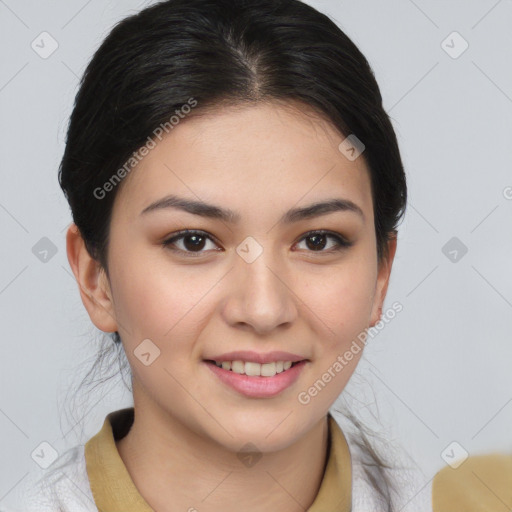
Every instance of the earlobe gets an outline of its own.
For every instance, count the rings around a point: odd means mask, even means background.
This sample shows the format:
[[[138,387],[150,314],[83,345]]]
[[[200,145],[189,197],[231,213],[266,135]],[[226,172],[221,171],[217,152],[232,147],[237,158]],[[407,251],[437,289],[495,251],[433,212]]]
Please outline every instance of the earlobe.
[[[395,231],[394,235],[387,241],[388,249],[388,256],[380,262],[378,272],[376,289],[370,323],[370,327],[373,327],[381,318],[384,301],[386,296],[393,262],[395,256],[397,244],[397,232]]]
[[[94,325],[104,332],[113,332],[118,330],[113,305],[112,296],[108,280],[104,270],[98,262],[90,256],[79,230],[73,222],[67,231],[66,240],[66,246],[68,259],[69,263],[77,282],[82,301]]]

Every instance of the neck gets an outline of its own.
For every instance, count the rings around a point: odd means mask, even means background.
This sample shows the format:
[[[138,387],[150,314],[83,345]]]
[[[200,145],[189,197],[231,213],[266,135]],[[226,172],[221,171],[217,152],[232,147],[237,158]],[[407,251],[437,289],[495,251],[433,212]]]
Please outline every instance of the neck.
[[[221,511],[226,512],[243,510],[249,512],[274,509],[292,512],[304,512],[314,501],[319,489],[325,469],[328,444],[328,427],[327,416],[322,417],[303,437],[278,452],[266,452],[253,466],[249,458],[245,468],[236,453],[228,450],[213,441],[190,430],[178,420],[167,415],[163,416],[156,410],[146,405],[142,410],[136,406],[134,422],[128,434],[116,443],[120,455],[135,485],[142,496],[153,509],[162,512],[173,512],[179,510],[209,512]]]

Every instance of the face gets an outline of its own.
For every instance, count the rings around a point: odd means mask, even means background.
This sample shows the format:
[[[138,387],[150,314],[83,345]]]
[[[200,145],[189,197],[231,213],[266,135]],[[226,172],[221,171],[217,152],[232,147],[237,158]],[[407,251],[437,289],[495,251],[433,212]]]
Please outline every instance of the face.
[[[132,370],[135,405],[172,419],[197,434],[234,451],[249,440],[262,451],[278,450],[298,439],[323,418],[348,381],[364,351],[353,348],[360,334],[378,320],[387,286],[391,263],[378,265],[370,180],[363,156],[351,161],[337,149],[343,138],[333,126],[311,112],[276,103],[225,109],[183,120],[126,176],[116,197],[111,222],[108,259],[109,281],[102,272],[99,282],[106,298],[86,305],[94,323],[103,331],[119,331]],[[273,373],[285,367],[279,361],[294,361],[292,367],[273,376],[240,375],[238,371]],[[176,199],[205,203],[216,208],[181,207]],[[312,204],[339,201],[337,208],[304,209]],[[147,208],[172,194],[175,205]],[[342,357],[352,347],[352,358]],[[238,361],[230,371],[227,361]],[[213,361],[224,362],[225,369],[216,365]],[[182,230],[195,230],[183,236]]]

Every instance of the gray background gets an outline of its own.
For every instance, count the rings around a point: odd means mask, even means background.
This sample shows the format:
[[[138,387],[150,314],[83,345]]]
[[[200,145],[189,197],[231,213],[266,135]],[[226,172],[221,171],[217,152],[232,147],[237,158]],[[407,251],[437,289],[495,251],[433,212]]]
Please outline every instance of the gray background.
[[[355,412],[394,443],[401,443],[425,471],[426,481],[446,463],[440,455],[454,440],[470,454],[497,451],[512,453],[512,375],[511,371],[512,275],[510,271],[512,204],[512,1],[361,0],[357,1],[310,1],[312,5],[332,16],[365,55],[372,66],[397,133],[408,178],[410,199],[405,220],[401,225],[398,249],[386,305],[399,301],[404,308],[370,343],[349,388]],[[52,2],[0,0],[0,28],[2,64],[0,71],[0,128],[2,148],[0,202],[0,316],[3,335],[0,374],[0,504],[8,505],[12,490],[35,464],[30,455],[44,440],[60,452],[96,433],[108,412],[131,404],[120,380],[93,391],[75,414],[84,418],[84,431],[68,422],[63,403],[67,391],[73,392],[88,366],[81,363],[95,354],[99,332],[91,324],[83,306],[65,252],[65,231],[71,219],[68,206],[57,182],[57,169],[63,150],[65,130],[80,76],[91,56],[115,22],[149,4],[135,1],[61,0]],[[54,53],[44,60],[30,46],[46,30],[60,45]],[[56,253],[44,262],[34,253],[45,236],[54,244]],[[454,59],[464,41],[449,35],[456,30],[470,46]],[[446,245],[454,236],[459,247]]]

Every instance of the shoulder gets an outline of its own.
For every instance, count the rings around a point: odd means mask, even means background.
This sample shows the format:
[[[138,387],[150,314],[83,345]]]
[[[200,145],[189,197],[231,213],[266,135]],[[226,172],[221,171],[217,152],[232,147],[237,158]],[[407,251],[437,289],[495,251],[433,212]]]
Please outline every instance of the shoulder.
[[[390,466],[382,466],[376,462],[376,453],[354,436],[347,433],[346,438],[350,450],[352,474],[352,512],[379,512],[383,510],[396,510],[403,512],[432,512],[431,489],[431,482],[406,454],[399,451],[396,447],[380,448],[379,453]]]
[[[501,454],[487,454],[489,455],[471,456],[455,469],[449,466],[445,467],[434,476],[432,489],[434,512],[455,512],[459,511],[470,512],[499,512],[512,509],[512,456]]]
[[[23,481],[15,490],[15,497],[16,509],[4,510],[8,512],[83,512],[97,511],[87,475],[84,452],[84,445],[77,445],[63,453],[48,469],[39,469],[30,471]]]

